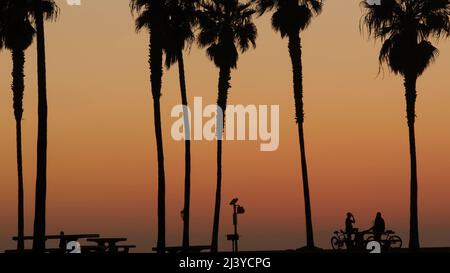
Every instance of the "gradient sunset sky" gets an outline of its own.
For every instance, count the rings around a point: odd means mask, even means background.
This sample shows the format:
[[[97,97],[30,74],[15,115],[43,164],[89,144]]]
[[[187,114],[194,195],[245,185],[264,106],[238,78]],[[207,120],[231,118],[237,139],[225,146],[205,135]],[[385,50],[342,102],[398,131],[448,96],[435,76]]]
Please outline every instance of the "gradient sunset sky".
[[[156,244],[157,165],[148,64],[148,32],[136,33],[127,0],[82,0],[82,7],[71,7],[59,0],[61,11],[57,23],[46,23],[46,36],[49,118],[47,233],[99,233],[104,236],[128,237],[130,242],[139,246],[138,251],[150,251]],[[394,229],[407,243],[409,218],[409,156],[403,84],[401,77],[390,74],[386,68],[378,74],[378,52],[380,45],[359,32],[359,22],[362,12],[357,1],[327,0],[322,13],[302,36],[303,42],[305,125],[314,229],[318,247],[329,248],[332,231],[343,228],[346,211],[352,211],[360,228],[369,228],[377,210],[383,213],[388,229]],[[229,99],[230,104],[280,105],[280,145],[276,152],[259,151],[260,142],[232,141],[223,143],[223,200],[220,235],[222,251],[231,247],[224,235],[232,232],[231,209],[227,202],[237,196],[247,212],[240,218],[241,250],[293,249],[305,245],[304,209],[298,142],[294,113],[291,66],[286,43],[271,28],[268,14],[256,20],[259,34],[256,49],[240,56],[237,70],[233,71]],[[420,237],[423,246],[450,246],[450,41],[435,42],[441,55],[418,81],[418,92],[416,132],[418,156]],[[16,247],[11,239],[17,232],[17,190],[14,116],[12,109],[10,52],[3,51],[0,57],[0,250]],[[162,107],[167,189],[167,244],[181,244],[184,171],[184,143],[171,140],[170,129],[175,119],[170,116],[171,107],[180,103],[178,72],[176,67],[164,73]],[[192,143],[192,244],[210,244],[216,177],[216,142],[198,141]],[[36,51],[34,43],[27,52],[23,126],[26,224],[26,234],[32,233],[36,158],[37,104]],[[202,96],[204,105],[216,102],[218,71],[202,50],[193,45],[185,59],[189,104],[195,96]]]

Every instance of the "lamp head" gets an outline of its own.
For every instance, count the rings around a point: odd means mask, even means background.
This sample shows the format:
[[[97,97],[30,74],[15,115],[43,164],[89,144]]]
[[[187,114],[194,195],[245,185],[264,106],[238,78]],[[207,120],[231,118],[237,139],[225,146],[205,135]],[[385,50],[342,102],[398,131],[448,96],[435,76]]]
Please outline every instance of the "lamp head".
[[[238,206],[237,209],[237,214],[244,214],[245,212],[245,211],[244,207],[240,206]]]

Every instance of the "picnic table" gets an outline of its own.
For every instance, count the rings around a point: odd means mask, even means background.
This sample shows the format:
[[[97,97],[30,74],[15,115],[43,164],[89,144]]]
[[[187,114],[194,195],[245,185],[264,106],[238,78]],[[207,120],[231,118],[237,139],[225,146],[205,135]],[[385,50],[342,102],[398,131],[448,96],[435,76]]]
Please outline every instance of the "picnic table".
[[[101,249],[106,252],[117,252],[117,251],[120,246],[117,246],[117,243],[120,242],[127,241],[127,238],[90,238],[86,240],[89,242],[93,242],[97,243],[97,247]],[[132,247],[136,247],[134,246],[129,246]]]
[[[98,234],[61,234],[59,235],[49,235],[45,236],[46,241],[47,240],[54,239],[64,239],[68,241],[77,241],[81,239],[93,238],[97,238],[101,236]],[[23,239],[26,240],[33,240],[34,238],[34,236],[23,236]],[[11,238],[15,241],[19,240],[18,239],[18,236],[15,236]]]
[[[79,241],[80,239],[97,238],[101,236],[98,234],[64,234],[63,232],[58,235],[46,235],[45,238],[47,240],[59,240],[59,247],[57,248],[47,248],[44,252],[51,253],[65,253],[66,251],[66,246],[68,242],[73,241]],[[35,236],[23,236],[23,240],[33,240]],[[19,239],[18,235],[11,238],[15,241]],[[11,250],[7,252],[12,252],[16,250]]]
[[[58,235],[49,235],[45,236],[46,240],[56,239],[60,240],[59,248],[49,248],[45,250],[48,253],[54,253],[65,252],[67,243],[71,241],[77,241],[81,239],[88,239],[85,241],[91,242],[95,242],[97,245],[89,245],[81,246],[82,252],[92,253],[105,252],[114,252],[129,253],[129,250],[136,247],[135,245],[117,245],[118,241],[119,242],[127,241],[127,238],[100,238],[100,234],[66,234],[62,233]],[[35,236],[23,236],[23,240],[33,240]],[[17,241],[19,237],[14,235],[13,240]],[[5,252],[9,252],[17,252],[17,250],[9,250]]]

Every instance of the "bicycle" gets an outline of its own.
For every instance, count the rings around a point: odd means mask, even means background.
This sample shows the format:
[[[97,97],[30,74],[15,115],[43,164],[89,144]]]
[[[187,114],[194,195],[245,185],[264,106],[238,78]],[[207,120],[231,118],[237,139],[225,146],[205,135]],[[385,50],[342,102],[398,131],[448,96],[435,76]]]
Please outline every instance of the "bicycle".
[[[345,232],[342,230],[338,231],[334,231],[334,236],[332,236],[331,241],[332,248],[335,250],[339,250],[344,249],[344,248],[346,245],[346,240],[347,240]]]
[[[395,235],[395,232],[391,230],[386,230],[382,235],[382,239],[380,240],[380,244],[385,248],[401,248],[402,246],[402,240],[399,235]],[[375,241],[375,239],[374,235],[370,235],[372,236],[367,237],[366,242]]]

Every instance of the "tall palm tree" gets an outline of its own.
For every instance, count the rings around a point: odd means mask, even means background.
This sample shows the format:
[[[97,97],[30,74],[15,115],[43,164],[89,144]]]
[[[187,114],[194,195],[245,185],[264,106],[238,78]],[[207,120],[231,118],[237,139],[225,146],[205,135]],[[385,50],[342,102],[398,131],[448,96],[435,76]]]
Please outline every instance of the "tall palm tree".
[[[257,30],[253,20],[253,16],[255,12],[250,2],[246,2],[237,0],[210,0],[202,2],[199,17],[200,32],[198,38],[198,43],[200,47],[207,47],[206,51],[207,55],[219,69],[218,92],[217,107],[218,105],[216,131],[217,129],[217,179],[213,228],[211,247],[212,252],[218,252],[218,240],[221,198],[222,176],[222,144],[223,126],[224,122],[231,77],[231,70],[236,69],[239,55],[239,51],[243,53],[249,49],[250,45],[256,47]]]
[[[178,63],[178,67],[180,87],[181,99],[183,107],[184,124],[185,132],[185,187],[183,217],[183,234],[182,245],[184,249],[189,249],[190,203],[191,174],[190,135],[190,128],[188,112],[188,106],[186,86],[185,73],[183,54],[183,50],[193,42],[194,38],[194,29],[197,23],[196,10],[200,0],[193,0],[189,1],[181,0],[168,0],[167,5],[169,17],[168,31],[166,33],[166,38],[164,44],[164,50],[166,58],[165,63],[168,70],[173,64]]]
[[[44,25],[44,19],[49,20],[56,18],[59,10],[54,0],[27,0],[24,2],[29,3],[30,10],[29,11],[33,16],[35,23],[37,42],[37,59],[38,91],[38,121],[37,144],[37,159],[36,180],[35,203],[34,235],[33,246],[33,250],[40,252],[45,250],[46,211],[47,168],[47,97],[46,74],[45,40]]]
[[[13,69],[12,73],[13,81],[11,86],[13,93],[13,106],[16,125],[16,139],[17,161],[18,185],[18,233],[17,248],[19,251],[24,249],[24,191],[23,182],[22,159],[22,124],[24,85],[24,76],[25,50],[32,44],[35,33],[35,31],[30,20],[30,15],[24,0],[8,1],[5,17],[6,17],[6,24],[4,44],[12,53]]]
[[[298,134],[300,147],[301,165],[303,185],[305,208],[307,248],[315,248],[314,242],[312,218],[309,185],[307,163],[303,126],[304,120],[303,87],[302,47],[300,33],[310,25],[313,17],[318,15],[322,10],[323,5],[322,0],[255,0],[258,6],[258,10],[261,15],[267,11],[275,10],[272,16],[272,26],[274,30],[280,33],[282,38],[288,37],[288,47],[292,65],[293,79],[294,96],[296,120],[298,128]]]
[[[5,32],[6,26],[5,27],[6,20],[5,20],[6,18],[7,0],[0,0],[0,41],[0,52],[4,47]]]
[[[8,0],[0,0],[0,53],[4,48],[5,37],[6,23],[6,13]]]
[[[136,24],[137,32],[143,28],[147,28],[149,32],[149,58],[151,89],[153,100],[155,133],[157,148],[158,170],[158,226],[157,253],[164,253],[166,245],[165,237],[165,178],[164,163],[163,140],[161,124],[160,102],[163,71],[162,65],[163,61],[163,49],[165,34],[168,26],[167,1],[165,0],[156,1],[152,0],[130,0],[130,7],[133,13],[137,13]]]
[[[385,62],[390,70],[396,74],[400,74],[404,79],[404,83],[406,103],[407,121],[409,132],[410,158],[410,222],[409,245],[410,249],[416,249],[420,247],[419,241],[418,214],[418,188],[415,133],[415,106],[417,94],[416,83],[418,78],[434,60],[439,52],[428,39],[433,38],[448,37],[450,33],[450,0],[381,0],[381,5],[370,5],[366,2],[360,3],[366,10],[361,23],[372,37],[383,42],[379,56],[380,65]]]

